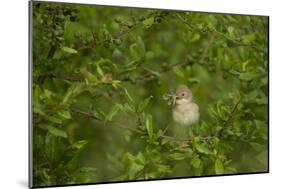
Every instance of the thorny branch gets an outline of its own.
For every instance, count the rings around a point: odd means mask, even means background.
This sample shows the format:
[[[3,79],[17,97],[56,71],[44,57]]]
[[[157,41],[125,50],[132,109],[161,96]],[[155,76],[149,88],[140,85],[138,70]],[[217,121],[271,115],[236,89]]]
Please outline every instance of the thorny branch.
[[[223,127],[219,132],[218,130],[217,136],[220,137],[221,137],[222,134],[224,130],[225,129],[230,126],[230,124],[233,119],[236,112],[238,108],[239,103],[240,105],[241,99],[240,97],[238,100],[234,105],[231,112],[230,113],[226,121],[224,122]]]
[[[75,108],[71,108],[70,111],[76,113],[83,114],[81,115],[87,116],[99,121],[103,121],[101,119],[93,115],[92,113],[83,111]]]
[[[225,127],[228,126],[228,125],[232,120],[236,111],[237,111],[238,107],[238,105],[239,105],[241,101],[240,97],[239,99],[235,104],[228,118],[225,122],[223,126]]]
[[[234,105],[232,110],[227,119],[224,123],[223,126],[223,128],[215,134],[210,136],[201,136],[200,139],[208,141],[215,138],[220,138],[222,137],[222,133],[229,125],[235,115],[236,112],[241,101],[240,98]],[[192,141],[194,139],[192,138],[184,139],[178,138],[171,136],[163,134],[161,134],[160,137],[161,138],[170,140],[175,141],[188,143]],[[128,127],[121,124],[114,124],[114,126],[116,126],[120,128],[129,130],[135,133],[144,134],[146,134],[146,132],[142,130],[135,127]],[[93,118],[96,120],[100,121],[104,121],[94,116],[92,113],[79,110],[80,109],[71,109],[72,112],[81,114],[82,115]],[[236,141],[235,139],[231,139],[232,141]],[[244,141],[242,140],[241,140],[242,142]],[[224,139],[227,140],[229,139]],[[246,140],[245,141],[246,143]]]

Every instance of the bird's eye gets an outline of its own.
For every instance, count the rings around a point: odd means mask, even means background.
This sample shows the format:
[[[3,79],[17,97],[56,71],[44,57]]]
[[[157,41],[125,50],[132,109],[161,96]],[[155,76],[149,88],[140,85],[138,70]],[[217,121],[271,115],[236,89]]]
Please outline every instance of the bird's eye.
[[[182,92],[182,96],[185,96],[184,92],[183,94]]]

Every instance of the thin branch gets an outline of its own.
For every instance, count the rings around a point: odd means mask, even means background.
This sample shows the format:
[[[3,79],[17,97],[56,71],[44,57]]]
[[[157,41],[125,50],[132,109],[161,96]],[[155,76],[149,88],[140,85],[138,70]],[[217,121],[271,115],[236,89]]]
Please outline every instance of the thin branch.
[[[121,124],[115,124],[113,125],[123,129],[129,130],[135,133],[142,134],[147,134],[146,132],[137,128],[133,127],[128,127]],[[190,142],[194,139],[190,138],[188,139],[178,138],[171,136],[163,134],[159,137],[162,138],[174,141],[183,142]],[[79,110],[80,109],[73,109],[72,107],[71,111],[77,113],[78,113],[85,116],[96,119],[96,120],[101,121],[104,123],[104,121],[94,116],[93,115],[92,113]],[[199,137],[203,140],[210,140],[216,137],[216,135],[211,136]]]
[[[210,136],[200,137],[203,141],[204,140],[208,141],[214,138],[221,138],[222,133],[229,125],[229,124],[233,119],[240,103],[241,102],[241,98],[239,98],[239,99],[234,105],[231,112],[230,112],[229,116],[225,122],[223,124],[223,128],[220,130],[215,134]],[[71,111],[75,113],[78,113],[85,116],[90,117],[96,120],[104,122],[105,121],[99,118],[98,118],[91,113],[77,109],[71,108]],[[183,139],[170,136],[163,134],[161,134],[160,137],[163,138],[170,140],[182,142],[191,142],[192,140],[192,138],[187,139]],[[137,128],[132,127],[128,127],[120,124],[115,124],[117,127],[129,130],[136,133],[142,134],[146,134],[146,132]],[[227,140],[229,139],[224,139]],[[165,133],[164,131],[163,133]],[[234,139],[233,141],[235,141]]]
[[[96,120],[101,121],[103,122],[104,121],[99,118],[95,117],[92,113],[83,111],[78,109],[71,108],[71,111],[75,113],[78,113],[85,116],[92,118]],[[129,127],[119,124],[114,124],[114,126],[116,126],[120,128],[129,130],[136,133],[142,134],[146,134],[146,132],[139,129],[133,127]],[[181,141],[192,141],[189,139],[190,140],[185,139],[181,139],[166,135],[160,135],[161,138],[165,138],[170,140]]]
[[[114,125],[120,128],[127,129],[133,132],[141,134],[147,134],[146,132],[136,128],[128,127],[121,125],[117,124],[119,125]],[[190,139],[183,139],[177,138],[170,136],[162,134],[162,135],[159,136],[162,138],[163,138],[175,141],[185,142],[189,142],[192,140]]]
[[[110,36],[107,36],[106,39],[104,39],[100,41],[96,41],[95,35],[92,31],[93,41],[92,45],[81,47],[83,48],[77,49],[79,51],[91,48],[102,45],[106,43],[111,42],[115,40],[119,39],[130,32],[136,29],[137,27],[141,22],[139,22],[137,23],[131,27],[126,27],[125,29],[125,27],[118,32]]]
[[[57,49],[57,46],[56,45],[52,45],[50,48],[49,53],[48,51],[47,59],[52,59]]]
[[[92,113],[80,110],[81,109],[71,108],[70,111],[76,113],[78,113],[85,116],[90,117],[94,119],[99,121],[103,121],[103,120],[93,115]]]
[[[159,71],[157,72],[160,74],[161,74],[171,71],[175,68],[179,67],[183,67],[185,66],[194,64],[194,62],[188,61],[187,57],[185,61],[186,62],[173,64],[168,67],[163,68]],[[145,81],[154,79],[154,75],[150,73],[146,73],[146,74],[139,76],[134,79],[137,81]]]
[[[238,101],[237,101],[232,109],[232,110],[228,118],[225,122],[223,126],[225,127],[228,126],[228,125],[231,121],[233,119],[234,115],[238,108],[238,104],[239,105],[241,101],[240,97]]]
[[[52,44],[49,50],[47,57],[47,59],[52,59],[57,49],[57,45],[56,44]],[[51,25],[52,23],[52,28],[55,28],[55,14],[52,14],[51,17],[52,22]]]
[[[239,99],[235,104],[232,109],[232,110],[229,115],[229,116],[225,122],[224,121],[223,127],[219,132],[218,130],[217,136],[219,137],[221,136],[223,131],[228,127],[230,123],[233,119],[236,112],[238,108],[239,103],[240,105],[241,99],[240,97]]]
[[[234,105],[230,114],[226,121],[225,122],[224,121],[223,128],[215,134],[214,135],[206,136],[199,136],[200,139],[205,141],[209,141],[215,138],[219,138],[222,139],[222,135],[221,135],[225,128],[227,128],[234,117],[239,105],[241,101],[241,99],[239,99]],[[71,112],[80,114],[87,117],[92,118],[98,121],[100,121],[104,124],[105,124],[104,120],[101,119],[93,115],[92,113],[80,110],[80,109],[75,108],[71,108],[70,110]],[[181,142],[188,142],[186,143],[192,142],[193,138],[184,139],[182,138],[178,138],[171,136],[163,134],[162,135],[161,133],[160,138],[165,139]],[[120,124],[115,124],[113,125],[123,129],[129,130],[135,133],[142,134],[147,134],[147,132],[134,127],[128,127],[124,125]],[[223,140],[236,141],[238,141],[235,139],[223,138]],[[240,138],[239,141],[240,141],[243,142],[249,142],[249,140],[244,139]]]

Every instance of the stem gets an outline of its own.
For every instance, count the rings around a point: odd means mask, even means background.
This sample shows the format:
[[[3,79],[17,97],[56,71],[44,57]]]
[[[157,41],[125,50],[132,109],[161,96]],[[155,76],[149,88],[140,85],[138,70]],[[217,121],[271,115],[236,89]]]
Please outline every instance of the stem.
[[[47,58],[48,59],[52,59],[57,49],[57,46],[56,45],[52,45],[48,53]]]
[[[235,114],[238,108],[238,104],[239,105],[241,101],[240,97],[238,101],[237,101],[232,109],[232,110],[229,116],[225,122],[224,121],[223,127],[222,129],[218,131],[217,136],[220,137],[221,137],[223,131],[227,128],[234,117]]]
[[[239,99],[235,104],[228,118],[224,124],[224,127],[228,125],[231,120],[233,119],[234,115],[237,110],[239,103],[240,105],[241,99]]]
[[[104,121],[99,118],[93,115],[92,113],[83,111],[75,108],[72,108],[69,110],[75,113],[78,113],[85,116],[90,117],[94,119],[100,121]]]

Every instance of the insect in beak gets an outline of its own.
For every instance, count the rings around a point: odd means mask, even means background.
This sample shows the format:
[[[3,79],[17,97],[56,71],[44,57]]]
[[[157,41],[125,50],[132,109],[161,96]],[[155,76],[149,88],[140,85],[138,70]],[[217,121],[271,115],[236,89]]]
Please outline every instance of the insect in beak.
[[[176,104],[176,99],[177,99],[179,98],[175,95],[171,94],[165,94],[164,96],[163,94],[163,99],[168,101],[168,105],[172,105],[172,106]]]

